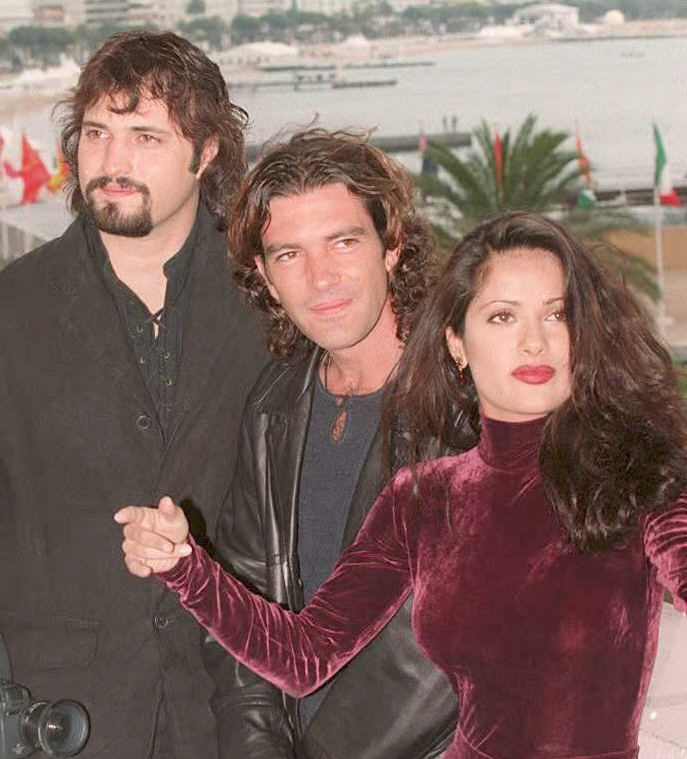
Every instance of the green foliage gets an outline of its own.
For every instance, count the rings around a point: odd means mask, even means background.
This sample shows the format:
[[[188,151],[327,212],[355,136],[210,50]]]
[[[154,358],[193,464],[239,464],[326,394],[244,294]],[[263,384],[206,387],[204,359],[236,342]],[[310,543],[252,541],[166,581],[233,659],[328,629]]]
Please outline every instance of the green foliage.
[[[502,138],[502,179],[498,174],[494,146],[495,134],[486,122],[482,122],[473,132],[475,146],[460,157],[447,148],[430,142],[426,154],[440,170],[436,173],[424,173],[416,176],[416,182],[426,202],[440,246],[446,250],[452,249],[465,232],[482,219],[499,212],[514,210],[554,213],[578,236],[594,244],[597,254],[609,269],[618,274],[634,290],[656,301],[659,295],[654,268],[640,257],[619,250],[606,242],[605,235],[613,229],[639,228],[637,221],[626,209],[596,207],[586,210],[578,209],[570,202],[580,189],[580,172],[575,151],[565,146],[571,136],[568,132],[536,129],[536,117],[530,114],[515,133],[507,129]]]
[[[179,30],[184,37],[197,44],[205,45],[210,49],[221,50],[224,46],[224,36],[227,31],[227,25],[220,17],[215,16],[211,17],[200,17],[179,24]]]
[[[206,9],[206,4],[204,0],[190,0],[186,6],[186,12],[190,15],[200,15],[205,13]]]
[[[75,34],[67,28],[58,28],[34,26],[20,26],[13,28],[6,37],[10,45],[24,53],[25,59],[39,62],[45,65],[58,61],[61,54],[66,52],[75,42]]]
[[[459,227],[471,226],[475,221],[500,211],[522,209],[542,211],[565,202],[578,182],[580,174],[575,152],[563,145],[570,138],[567,132],[536,129],[536,116],[529,115],[514,135],[509,128],[502,137],[503,181],[498,178],[494,148],[495,134],[485,121],[473,133],[475,147],[470,149],[465,157],[460,157],[447,148],[430,142],[426,155],[440,167],[441,172],[435,175],[421,174],[416,180],[424,195],[441,198],[458,212]]]
[[[239,13],[232,21],[230,29],[231,31],[232,40],[237,44],[256,41],[262,39],[261,32],[261,23],[257,18]]]
[[[580,19],[586,22],[595,20],[609,10],[616,9],[621,11],[627,19],[653,19],[687,17],[687,3],[683,0],[565,0],[569,4],[580,8]]]

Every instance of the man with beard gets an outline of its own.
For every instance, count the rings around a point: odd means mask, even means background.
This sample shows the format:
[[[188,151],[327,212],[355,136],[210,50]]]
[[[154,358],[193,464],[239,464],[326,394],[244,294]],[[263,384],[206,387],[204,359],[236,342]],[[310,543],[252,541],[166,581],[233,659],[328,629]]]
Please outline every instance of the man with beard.
[[[216,726],[209,704],[211,682],[201,664],[202,631],[158,583],[133,583],[120,562],[120,538],[110,516],[121,503],[153,503],[167,492],[183,503],[201,539],[211,538],[217,511],[229,487],[241,409],[264,360],[261,337],[235,289],[227,260],[226,211],[230,196],[244,172],[243,141],[246,113],[231,103],[220,70],[199,49],[172,33],[130,32],[113,37],[88,61],[70,98],[64,102],[62,146],[71,168],[70,204],[77,218],[62,236],[7,267],[0,277],[0,631],[7,643],[15,678],[43,699],[73,698],[84,704],[91,718],[91,735],[83,759],[215,759],[217,752]]]

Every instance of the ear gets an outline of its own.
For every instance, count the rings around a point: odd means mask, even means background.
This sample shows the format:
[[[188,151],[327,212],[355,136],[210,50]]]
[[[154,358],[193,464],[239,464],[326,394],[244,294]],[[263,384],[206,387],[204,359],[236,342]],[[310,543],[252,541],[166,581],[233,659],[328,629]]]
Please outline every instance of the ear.
[[[393,249],[389,249],[385,251],[384,256],[384,262],[385,268],[388,274],[391,274],[397,265],[400,254],[401,246],[401,242]]]
[[[445,338],[449,352],[460,370],[465,369],[468,365],[467,357],[464,349],[464,345],[462,340],[454,331],[451,327],[447,327],[445,331]]]
[[[219,141],[216,135],[206,141],[201,152],[199,164],[197,171],[195,173],[196,178],[199,179],[208,165],[217,155],[219,147]]]
[[[253,258],[258,271],[265,283],[270,293],[274,300],[280,303],[280,299],[276,290],[272,284],[266,271],[264,256],[258,255]]]

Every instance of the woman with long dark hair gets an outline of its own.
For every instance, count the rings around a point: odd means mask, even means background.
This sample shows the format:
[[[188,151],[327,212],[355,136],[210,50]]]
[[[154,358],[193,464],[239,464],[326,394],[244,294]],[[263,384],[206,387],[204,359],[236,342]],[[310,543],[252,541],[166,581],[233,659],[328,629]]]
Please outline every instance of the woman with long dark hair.
[[[376,502],[356,540],[308,606],[297,616],[250,593],[191,541],[182,511],[165,498],[157,509],[126,506],[115,518],[126,525],[124,547],[128,569],[143,577],[155,571],[213,636],[244,664],[298,697],[318,688],[373,638],[412,590],[414,594],[413,625],[419,645],[448,675],[460,699],[460,720],[447,759],[628,759],[636,757],[638,726],[655,655],[663,587],[670,589],[680,610],[687,600],[687,421],[669,355],[652,335],[647,319],[622,286],[609,279],[589,251],[560,225],[543,217],[517,212],[482,223],[462,241],[425,305],[400,363],[386,413],[398,472]]]

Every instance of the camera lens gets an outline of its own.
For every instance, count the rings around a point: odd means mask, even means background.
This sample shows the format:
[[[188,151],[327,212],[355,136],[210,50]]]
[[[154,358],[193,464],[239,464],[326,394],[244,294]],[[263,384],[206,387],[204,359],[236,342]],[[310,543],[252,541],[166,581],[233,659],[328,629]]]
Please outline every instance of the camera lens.
[[[52,704],[43,701],[34,703],[24,717],[23,726],[23,731],[26,743],[32,747],[41,749],[50,756],[59,757],[69,757],[78,753],[84,746],[88,738],[89,726],[88,716],[84,708],[78,703],[68,700],[61,700]]]

